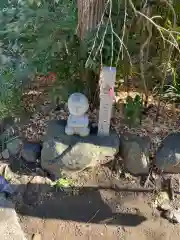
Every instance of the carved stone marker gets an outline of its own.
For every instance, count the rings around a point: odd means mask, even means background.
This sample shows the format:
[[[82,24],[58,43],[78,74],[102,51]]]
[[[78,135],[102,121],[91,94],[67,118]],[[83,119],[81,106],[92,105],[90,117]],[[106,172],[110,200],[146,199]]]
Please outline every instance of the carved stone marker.
[[[84,113],[86,113],[89,107],[88,100],[84,94],[80,93],[75,93],[71,95],[68,100],[68,107],[70,114],[68,118],[67,125],[65,129],[66,134],[68,135],[72,135],[77,134],[83,137],[88,136],[89,134],[89,129],[88,127],[89,123],[88,116]]]
[[[99,118],[98,131],[98,135],[100,135],[104,136],[109,135],[110,123],[111,116],[112,110],[113,98],[114,88],[116,76],[116,68],[110,67],[104,67],[101,72],[100,79],[100,103]]]

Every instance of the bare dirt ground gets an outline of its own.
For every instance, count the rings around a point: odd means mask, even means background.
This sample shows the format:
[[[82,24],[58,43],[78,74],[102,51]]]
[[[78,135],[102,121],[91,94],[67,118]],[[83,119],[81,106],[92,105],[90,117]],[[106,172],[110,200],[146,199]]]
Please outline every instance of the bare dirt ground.
[[[95,169],[91,169],[78,174],[74,176],[75,186],[78,186],[78,190],[71,189],[70,191],[56,190],[44,184],[28,184],[22,201],[16,205],[16,209],[19,215],[21,225],[29,240],[60,240],[92,239],[96,240],[115,239],[129,240],[133,239],[150,240],[180,240],[180,225],[171,223],[167,220],[162,218],[160,212],[151,206],[154,198],[154,194],[127,193],[117,192],[110,190],[96,189],[101,185],[108,187],[112,185],[114,180],[118,181],[119,186],[135,187],[140,186],[140,178],[136,178],[129,176],[124,178],[114,175],[108,166],[102,166]],[[120,135],[126,132],[132,132],[141,135],[145,135],[150,137],[152,142],[152,147],[151,158],[153,159],[154,152],[160,144],[163,138],[171,132],[180,131],[179,112],[174,113],[165,106],[161,109],[159,118],[157,122],[155,121],[156,107],[155,105],[148,110],[145,116],[143,116],[142,123],[138,128],[130,129],[123,123],[122,115],[119,106],[114,112],[111,124]],[[44,96],[39,112],[36,111],[27,124],[19,128],[22,137],[32,141],[39,141],[44,134],[49,120],[56,119],[66,119],[68,115],[67,109],[51,110],[48,102],[44,101]],[[96,109],[92,112],[88,114],[91,122],[97,125],[98,116],[98,112]],[[34,102],[39,101],[39,98],[32,101],[32,105],[28,95],[27,101],[30,108],[34,108]],[[119,99],[123,102],[127,95],[121,92]],[[180,199],[176,198],[176,206],[180,206]],[[149,104],[154,104],[153,100]]]
[[[16,207],[19,214],[21,226],[26,234],[28,240],[33,239],[34,234],[39,233],[40,240],[54,240],[65,239],[69,240],[80,239],[127,239],[158,240],[162,239],[169,240],[175,240],[180,238],[180,226],[170,223],[160,216],[160,212],[152,207],[153,195],[151,194],[123,193],[110,190],[97,190],[96,187],[101,186],[109,187],[115,179],[119,186],[128,187],[136,187],[140,185],[140,178],[131,177],[131,179],[123,178],[116,179],[108,167],[99,167],[101,168],[91,169],[83,172],[74,177],[77,185],[82,187],[77,191],[55,191],[54,189],[45,187],[44,185],[36,187],[34,185],[28,186],[25,194],[23,203]]]

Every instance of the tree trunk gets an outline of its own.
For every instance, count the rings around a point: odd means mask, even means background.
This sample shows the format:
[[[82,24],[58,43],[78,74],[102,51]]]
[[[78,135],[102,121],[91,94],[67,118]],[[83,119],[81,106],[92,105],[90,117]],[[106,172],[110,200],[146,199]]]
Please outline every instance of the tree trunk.
[[[84,39],[83,38],[87,30],[88,31],[94,29],[100,22],[103,14],[105,3],[106,0],[77,0],[78,14],[78,20],[77,33],[80,39]]]
[[[84,36],[87,32],[92,30],[97,27],[97,26],[101,21],[103,14],[105,4],[106,0],[77,0],[78,16],[77,36],[83,41]],[[92,108],[96,107],[99,103],[98,91],[98,83],[99,75],[95,76],[95,74],[91,71],[87,69],[86,70],[84,65],[83,68],[81,72],[81,78],[84,83],[86,83],[87,88],[85,92],[87,93],[89,100],[92,104],[91,103]]]

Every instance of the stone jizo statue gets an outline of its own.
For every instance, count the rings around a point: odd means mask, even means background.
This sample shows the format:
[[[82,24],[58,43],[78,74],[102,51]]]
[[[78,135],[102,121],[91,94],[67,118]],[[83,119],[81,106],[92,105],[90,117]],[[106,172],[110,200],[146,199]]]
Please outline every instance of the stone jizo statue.
[[[65,130],[65,133],[68,135],[72,135],[77,134],[83,137],[88,136],[90,131],[88,127],[89,123],[88,117],[86,113],[89,107],[88,99],[87,98],[84,94],[80,93],[75,93],[71,95],[68,100],[68,107],[70,114],[68,118],[67,123]]]

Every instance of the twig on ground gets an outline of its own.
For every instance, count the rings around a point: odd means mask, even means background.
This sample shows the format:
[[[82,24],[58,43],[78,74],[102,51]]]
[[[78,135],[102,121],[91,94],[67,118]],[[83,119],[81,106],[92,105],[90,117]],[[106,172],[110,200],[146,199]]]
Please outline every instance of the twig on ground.
[[[100,210],[99,208],[94,215],[93,214],[92,218],[89,219],[87,223],[90,223],[96,216]]]
[[[146,188],[148,186],[150,179],[153,169],[153,166],[150,170],[149,174],[144,184],[144,188]]]

